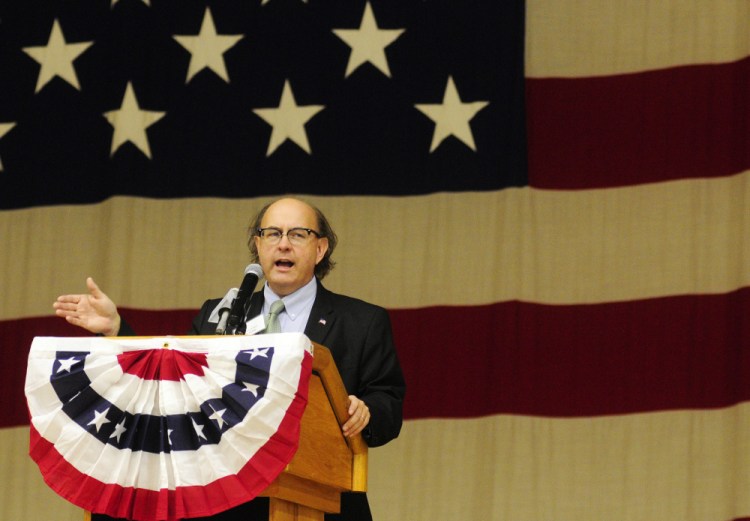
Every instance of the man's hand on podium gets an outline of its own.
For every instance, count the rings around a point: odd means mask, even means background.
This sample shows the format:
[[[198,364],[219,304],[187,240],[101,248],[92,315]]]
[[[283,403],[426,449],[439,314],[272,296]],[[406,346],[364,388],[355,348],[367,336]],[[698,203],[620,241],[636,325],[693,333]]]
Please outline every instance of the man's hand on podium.
[[[370,418],[369,408],[365,402],[353,395],[349,395],[349,405],[348,410],[349,418],[343,426],[343,434],[347,437],[352,437],[359,433],[369,424]]]

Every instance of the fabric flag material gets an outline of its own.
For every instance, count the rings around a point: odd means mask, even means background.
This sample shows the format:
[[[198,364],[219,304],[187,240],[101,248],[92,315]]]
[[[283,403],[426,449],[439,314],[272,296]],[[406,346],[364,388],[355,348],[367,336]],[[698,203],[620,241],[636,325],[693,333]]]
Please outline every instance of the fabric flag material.
[[[4,44],[0,50],[0,68],[16,73],[4,79],[0,119],[16,125],[2,140],[5,174],[0,180],[0,208],[20,208],[42,205],[98,202],[117,194],[153,197],[252,197],[289,192],[312,194],[422,194],[440,190],[492,189],[526,185],[525,126],[523,96],[523,1],[479,2],[460,9],[448,0],[386,4],[343,0],[306,5],[298,1],[232,2],[220,7],[172,0],[156,2],[120,1],[114,5],[90,0],[75,4],[39,2],[33,10],[23,3],[9,2],[2,9]],[[447,160],[463,173],[458,177],[440,165]],[[424,60],[427,52],[440,60]],[[478,20],[485,29],[474,29]]]
[[[25,453],[28,436],[22,369],[33,336],[78,336],[82,332],[49,315],[51,301],[59,294],[84,291],[84,277],[92,275],[140,334],[184,334],[200,303],[237,286],[248,259],[245,230],[253,213],[280,194],[299,194],[325,211],[339,236],[335,269],[323,282],[328,288],[384,306],[390,313],[408,388],[403,431],[397,440],[369,453],[368,498],[379,521],[452,519],[618,521],[724,521],[750,518],[750,204],[750,91],[748,86],[750,4],[744,0],[595,1],[269,0],[187,4],[171,0],[56,3],[43,1],[0,4],[0,287],[0,341],[3,346],[1,431],[8,468],[0,499],[10,518],[42,517],[59,503],[33,501],[26,490],[45,491]]]
[[[31,417],[31,457],[37,462],[46,482],[59,494],[83,509],[119,518],[152,521],[208,516],[245,502],[262,493],[291,460],[298,446],[300,422],[307,400],[307,389],[312,363],[312,345],[303,334],[285,334],[254,337],[117,339],[36,337],[31,347],[25,388]]]

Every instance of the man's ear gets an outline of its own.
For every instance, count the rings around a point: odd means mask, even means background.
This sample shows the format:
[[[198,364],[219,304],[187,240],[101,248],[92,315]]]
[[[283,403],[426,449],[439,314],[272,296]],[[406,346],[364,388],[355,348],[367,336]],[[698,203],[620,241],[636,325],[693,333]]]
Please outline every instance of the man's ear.
[[[328,239],[324,237],[324,238],[319,239],[317,246],[317,252],[316,265],[321,262],[325,255],[328,249],[329,244]]]

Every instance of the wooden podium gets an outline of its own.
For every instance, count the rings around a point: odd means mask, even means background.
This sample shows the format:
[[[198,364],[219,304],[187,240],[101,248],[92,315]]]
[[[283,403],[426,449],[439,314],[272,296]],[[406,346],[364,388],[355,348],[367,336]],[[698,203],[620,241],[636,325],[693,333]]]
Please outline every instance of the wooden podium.
[[[302,419],[298,452],[286,468],[261,495],[270,497],[269,521],[322,521],[325,512],[340,512],[340,493],[346,491],[366,492],[367,483],[367,446],[360,434],[347,440],[343,435],[340,427],[348,418],[348,396],[331,354],[327,347],[314,343],[314,362],[309,386],[308,403]]]
[[[299,446],[294,458],[261,495],[269,498],[269,521],[323,521],[324,513],[336,513],[340,511],[340,494],[346,491],[366,492],[367,483],[367,446],[360,434],[350,439],[343,437],[341,426],[348,418],[348,395],[330,352],[327,347],[314,343],[312,373],[309,384],[308,401],[301,423]],[[84,521],[91,521],[91,513],[85,512]]]

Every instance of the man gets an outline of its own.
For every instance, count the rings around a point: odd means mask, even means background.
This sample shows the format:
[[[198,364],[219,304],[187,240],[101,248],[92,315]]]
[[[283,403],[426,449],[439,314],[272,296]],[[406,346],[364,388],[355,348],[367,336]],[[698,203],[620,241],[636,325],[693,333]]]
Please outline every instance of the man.
[[[342,427],[344,435],[350,437],[361,433],[370,447],[382,445],[398,436],[402,421],[402,404],[405,392],[405,385],[393,342],[390,321],[385,309],[355,299],[330,292],[319,282],[334,266],[331,256],[336,244],[336,236],[322,212],[299,199],[283,198],[265,207],[259,213],[250,228],[249,245],[253,259],[262,266],[266,280],[263,290],[254,294],[250,300],[246,318],[250,319],[260,314],[267,316],[272,304],[281,298],[285,305],[279,317],[282,332],[303,332],[312,340],[330,349],[349,395],[349,418]],[[57,315],[92,332],[106,335],[133,334],[129,326],[121,320],[115,305],[89,277],[87,281],[89,294],[60,296],[53,305]],[[326,520],[372,520],[365,494],[343,494],[341,515],[326,516]],[[267,519],[267,502],[256,500],[216,516],[211,519],[231,520]],[[213,334],[217,323],[208,321],[221,299],[206,301],[193,323],[190,334]]]

